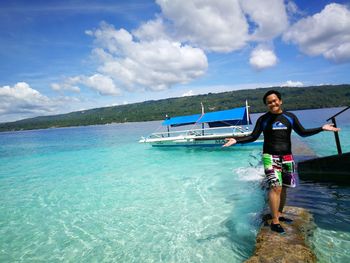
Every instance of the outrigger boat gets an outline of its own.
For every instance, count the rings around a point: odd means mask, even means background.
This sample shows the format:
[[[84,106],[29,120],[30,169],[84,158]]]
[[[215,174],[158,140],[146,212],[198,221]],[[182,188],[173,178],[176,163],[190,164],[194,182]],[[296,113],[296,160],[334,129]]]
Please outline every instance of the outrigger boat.
[[[209,146],[222,146],[225,142],[225,138],[232,137],[239,137],[249,135],[250,133],[248,125],[252,124],[248,111],[249,107],[246,101],[246,106],[243,107],[220,111],[204,113],[204,109],[202,104],[202,114],[173,117],[168,117],[162,122],[162,126],[166,126],[168,130],[161,132],[156,132],[147,137],[142,137],[139,143],[147,143],[157,147],[182,146],[200,146],[204,147]],[[193,125],[189,130],[178,130],[170,131],[170,127],[176,127],[183,126],[186,125]],[[254,142],[241,145],[249,145],[260,144],[264,141],[260,140]]]

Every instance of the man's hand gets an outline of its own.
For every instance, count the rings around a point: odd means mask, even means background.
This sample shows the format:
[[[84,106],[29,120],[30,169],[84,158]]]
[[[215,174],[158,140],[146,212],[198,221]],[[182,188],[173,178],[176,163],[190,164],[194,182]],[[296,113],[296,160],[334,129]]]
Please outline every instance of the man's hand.
[[[334,127],[334,124],[326,124],[322,126],[322,129],[326,131],[331,131],[336,132],[340,131],[340,128],[338,128]]]
[[[227,138],[225,139],[226,143],[221,147],[228,147],[237,143],[237,141],[233,138]]]

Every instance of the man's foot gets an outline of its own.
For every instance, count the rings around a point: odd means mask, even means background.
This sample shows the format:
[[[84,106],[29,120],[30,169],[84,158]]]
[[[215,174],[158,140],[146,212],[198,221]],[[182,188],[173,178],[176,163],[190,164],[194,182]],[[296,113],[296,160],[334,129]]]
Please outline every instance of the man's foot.
[[[286,223],[292,223],[293,221],[292,219],[284,217],[285,216],[280,216],[279,219],[279,221]],[[271,214],[265,214],[264,216],[263,214],[262,221],[265,222],[268,220],[271,220],[272,218]]]
[[[276,232],[280,234],[285,234],[285,232],[283,228],[280,224],[275,224],[271,223],[270,227],[272,231]]]
[[[293,220],[292,219],[281,216],[280,218],[279,216],[279,221],[284,222],[289,224],[293,222]]]
[[[266,214],[262,216],[262,220],[265,221],[273,219],[272,218],[271,214]]]

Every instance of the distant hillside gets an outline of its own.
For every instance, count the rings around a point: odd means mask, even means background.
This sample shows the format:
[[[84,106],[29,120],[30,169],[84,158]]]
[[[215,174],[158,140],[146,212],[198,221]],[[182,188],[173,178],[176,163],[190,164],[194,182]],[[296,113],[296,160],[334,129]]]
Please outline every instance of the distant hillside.
[[[266,109],[262,102],[263,93],[272,88],[259,88],[257,89],[251,89],[201,95],[166,99],[109,107],[99,108],[52,116],[45,116],[21,120],[16,122],[0,123],[0,131],[25,130],[58,127],[80,126],[101,124],[143,121],[160,120],[164,119],[165,113],[169,116],[184,115],[198,113],[201,111],[200,102],[203,102],[206,112],[226,109],[244,106],[246,98],[251,106],[251,112],[264,112]],[[344,106],[350,105],[350,85],[345,84],[343,85],[332,85],[301,87],[273,87],[278,90],[283,94],[284,108],[289,110],[321,108]]]

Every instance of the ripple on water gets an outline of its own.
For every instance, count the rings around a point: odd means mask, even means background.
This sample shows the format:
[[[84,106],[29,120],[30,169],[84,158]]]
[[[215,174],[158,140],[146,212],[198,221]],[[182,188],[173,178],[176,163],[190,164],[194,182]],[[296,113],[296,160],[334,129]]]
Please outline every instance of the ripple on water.
[[[313,247],[319,262],[329,263],[350,262],[350,255],[349,251],[350,243],[350,187],[342,187],[330,184],[322,184],[310,182],[305,182],[301,181],[299,187],[289,190],[289,205],[293,205],[303,207],[307,209],[313,214],[315,222],[317,226],[313,234],[309,239],[309,243]]]

